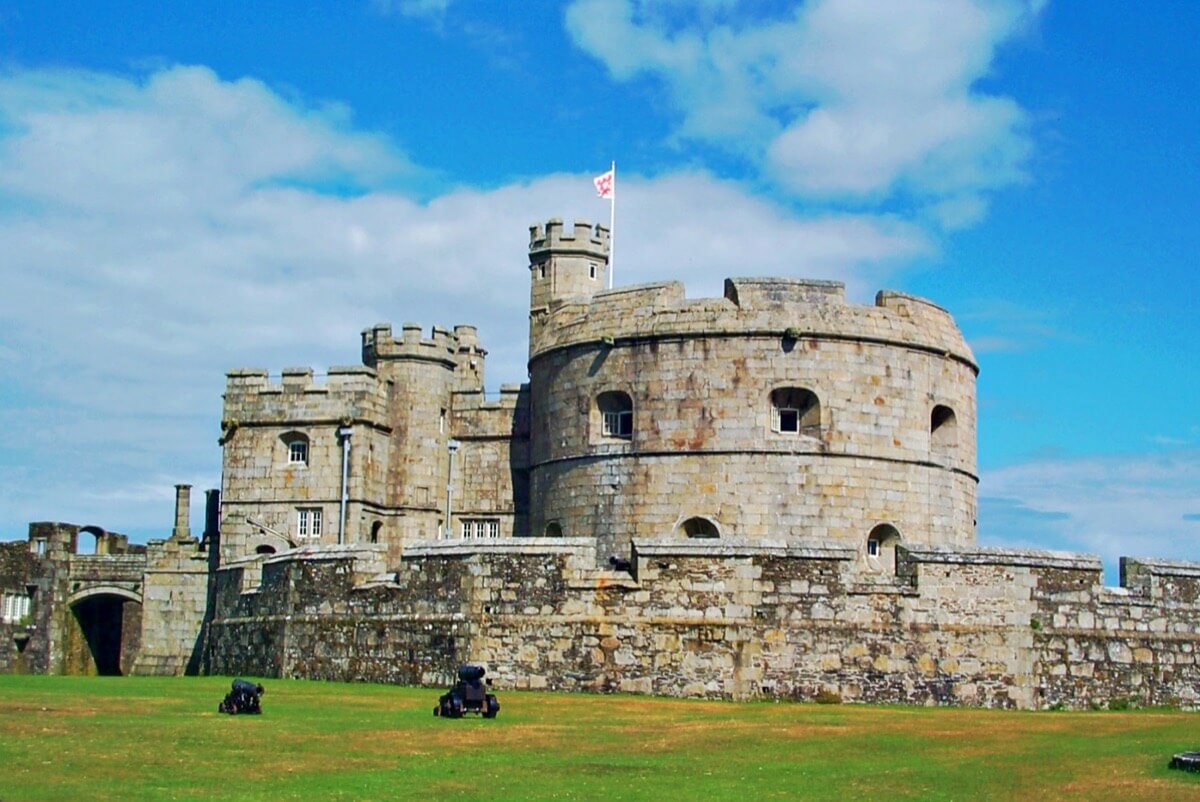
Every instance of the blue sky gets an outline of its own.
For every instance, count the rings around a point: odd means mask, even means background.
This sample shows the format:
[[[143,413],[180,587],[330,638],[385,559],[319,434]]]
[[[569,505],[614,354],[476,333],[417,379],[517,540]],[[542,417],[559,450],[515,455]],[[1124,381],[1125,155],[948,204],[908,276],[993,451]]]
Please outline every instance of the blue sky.
[[[226,369],[357,363],[358,331],[375,322],[476,323],[489,350],[488,386],[524,379],[527,225],[553,216],[605,218],[589,182],[615,158],[619,172],[617,281],[684,279],[692,295],[717,295],[724,276],[773,275],[841,279],[859,302],[885,287],[926,295],[955,313],[979,360],[981,544],[1098,552],[1113,571],[1118,554],[1195,559],[1200,528],[1200,329],[1194,273],[1200,238],[1200,5],[1190,1],[1069,3],[1035,0],[815,0],[792,2],[589,0],[507,3],[461,0],[148,4],[0,1],[0,522],[0,539],[20,538],[31,519],[94,523],[144,538],[169,533],[173,483],[219,484],[218,422]]]

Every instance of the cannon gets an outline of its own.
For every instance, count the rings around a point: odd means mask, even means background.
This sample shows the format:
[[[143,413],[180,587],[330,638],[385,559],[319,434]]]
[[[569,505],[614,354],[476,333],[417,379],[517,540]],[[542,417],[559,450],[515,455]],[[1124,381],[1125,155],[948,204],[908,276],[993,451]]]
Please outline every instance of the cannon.
[[[261,684],[257,684],[241,679],[234,679],[231,690],[224,698],[218,707],[218,712],[232,714],[261,714],[261,697],[265,690]]]
[[[486,673],[484,666],[465,664],[459,667],[457,672],[458,680],[451,689],[440,697],[438,704],[433,711],[433,715],[448,718],[461,718],[468,713],[478,714],[485,718],[495,718],[498,713],[500,706],[496,696],[487,692],[491,680],[483,680]]]

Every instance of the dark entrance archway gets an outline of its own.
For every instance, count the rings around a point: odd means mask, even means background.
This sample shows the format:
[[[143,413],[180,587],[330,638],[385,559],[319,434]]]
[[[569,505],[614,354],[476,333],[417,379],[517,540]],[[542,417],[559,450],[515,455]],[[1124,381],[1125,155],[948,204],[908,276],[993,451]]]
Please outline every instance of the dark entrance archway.
[[[70,650],[68,673],[94,673],[103,676],[119,676],[128,673],[140,642],[141,616],[141,602],[123,594],[98,592],[86,595],[71,603],[71,610],[78,625],[77,647]]]

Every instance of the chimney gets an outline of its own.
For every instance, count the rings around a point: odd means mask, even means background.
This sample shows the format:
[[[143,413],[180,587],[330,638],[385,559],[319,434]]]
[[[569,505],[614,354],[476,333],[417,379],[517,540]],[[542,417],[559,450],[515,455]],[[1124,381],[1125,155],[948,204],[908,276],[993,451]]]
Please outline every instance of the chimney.
[[[190,493],[191,485],[185,484],[179,484],[174,487],[176,491],[175,512],[175,524],[172,534],[172,539],[187,539],[191,537],[190,526]]]

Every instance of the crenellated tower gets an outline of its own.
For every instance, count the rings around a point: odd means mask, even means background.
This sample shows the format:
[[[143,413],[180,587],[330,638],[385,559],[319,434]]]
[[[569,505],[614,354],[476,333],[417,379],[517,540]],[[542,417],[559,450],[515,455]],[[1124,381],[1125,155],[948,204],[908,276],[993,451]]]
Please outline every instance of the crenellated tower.
[[[550,311],[567,299],[585,299],[608,287],[610,231],[605,226],[577,219],[569,229],[560,218],[552,218],[544,225],[538,224],[530,227],[529,259],[531,280],[530,323],[530,343],[536,339]]]

